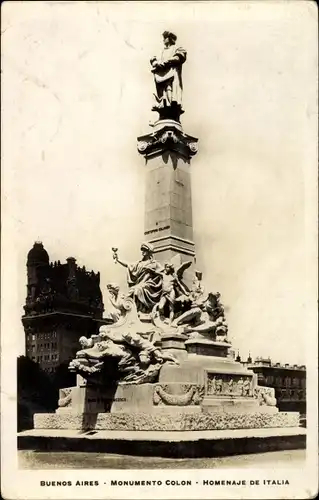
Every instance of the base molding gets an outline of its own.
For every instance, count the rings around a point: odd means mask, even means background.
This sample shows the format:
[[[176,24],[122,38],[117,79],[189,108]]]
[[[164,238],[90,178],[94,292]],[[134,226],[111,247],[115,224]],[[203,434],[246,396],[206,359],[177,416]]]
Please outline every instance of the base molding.
[[[43,430],[35,429],[18,433],[18,450],[25,450],[97,452],[122,454],[138,456],[156,456],[176,458],[201,457],[214,457],[266,452],[281,450],[306,449],[306,430],[298,427],[270,429],[223,430],[215,431],[171,432],[137,431],[133,433],[128,431],[92,431],[80,433],[75,430],[53,430],[49,429]]]

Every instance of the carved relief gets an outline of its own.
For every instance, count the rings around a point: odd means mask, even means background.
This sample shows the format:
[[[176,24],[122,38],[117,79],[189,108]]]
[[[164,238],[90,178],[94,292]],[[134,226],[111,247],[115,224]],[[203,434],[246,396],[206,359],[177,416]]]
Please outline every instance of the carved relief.
[[[71,406],[72,400],[72,388],[63,388],[65,389],[60,389],[58,404],[59,407],[67,407]]]
[[[154,390],[153,399],[153,403],[156,405],[183,406],[192,405],[199,405],[202,400],[204,396],[204,386],[198,385],[188,385],[182,386],[183,393],[177,394],[173,394],[169,393],[169,387],[166,385],[157,385]]]
[[[252,377],[244,377],[237,375],[218,374],[208,373],[207,380],[207,394],[210,395],[230,396],[253,397],[253,382]]]
[[[258,399],[259,405],[276,406],[277,402],[276,398],[275,397],[275,389],[271,387],[260,386],[256,386],[254,393],[254,396]]]

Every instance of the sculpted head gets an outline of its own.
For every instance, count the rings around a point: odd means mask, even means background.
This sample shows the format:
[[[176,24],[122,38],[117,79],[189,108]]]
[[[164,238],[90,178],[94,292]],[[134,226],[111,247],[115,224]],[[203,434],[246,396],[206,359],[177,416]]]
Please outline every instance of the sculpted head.
[[[142,354],[141,352],[139,356],[141,364],[144,365],[149,365],[151,361],[150,356],[146,353],[143,352]]]
[[[147,242],[143,242],[141,246],[141,251],[143,260],[147,260],[147,259],[152,257],[154,250],[154,249],[153,245]]]
[[[205,310],[210,314],[213,313],[214,310],[217,306],[217,294],[210,292],[208,295],[204,305]]]
[[[167,47],[172,46],[170,45],[175,45],[177,38],[177,36],[173,33],[169,31],[164,31],[162,35],[163,37],[164,46]]]
[[[213,293],[214,292],[210,292],[207,297],[207,301],[212,307],[216,307],[219,303],[220,296],[221,296],[219,292]]]
[[[109,283],[108,285],[107,283],[107,289],[110,294],[116,297],[118,295],[119,291],[119,286],[117,284],[113,283]]]
[[[173,274],[175,270],[173,264],[172,264],[168,262],[166,262],[164,266],[164,270],[166,274]]]
[[[85,336],[81,336],[79,340],[79,342],[82,348],[88,347],[88,340]]]

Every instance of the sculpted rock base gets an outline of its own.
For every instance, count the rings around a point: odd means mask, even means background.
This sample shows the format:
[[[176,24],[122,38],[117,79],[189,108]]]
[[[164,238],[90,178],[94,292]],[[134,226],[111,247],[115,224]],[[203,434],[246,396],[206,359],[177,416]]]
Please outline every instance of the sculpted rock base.
[[[34,425],[35,429],[62,429],[85,430],[114,430],[149,431],[153,430],[170,431],[189,431],[212,430],[241,429],[275,428],[290,427],[298,427],[299,423],[299,414],[295,412],[284,413],[282,412],[274,414],[268,413],[202,413],[196,412],[189,414],[183,412],[170,414],[128,413],[99,413],[93,416],[92,414],[76,414],[72,412],[66,412],[62,414],[36,414],[34,420]]]

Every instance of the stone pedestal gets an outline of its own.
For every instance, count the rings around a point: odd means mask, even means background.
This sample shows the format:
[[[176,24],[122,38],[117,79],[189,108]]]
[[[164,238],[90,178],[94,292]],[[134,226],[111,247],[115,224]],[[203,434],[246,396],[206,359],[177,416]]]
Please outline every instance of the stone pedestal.
[[[184,361],[187,357],[187,352],[185,346],[185,341],[188,339],[185,335],[174,332],[170,332],[162,335],[161,338],[161,349],[165,351],[166,350],[173,354],[179,362]]]
[[[229,349],[231,348],[231,344],[224,342],[218,342],[212,341],[208,339],[202,338],[197,338],[191,339],[185,341],[185,348],[189,354],[195,354],[200,355],[221,357],[223,358],[227,357]]]
[[[151,411],[153,407],[153,396],[154,388],[153,384],[143,384],[139,385],[127,384],[119,384],[111,388],[102,388],[90,386],[74,387],[60,390],[60,405],[66,390],[68,399],[66,404],[61,405],[57,410],[57,413],[63,413],[88,414],[109,413],[139,411],[144,412]]]

